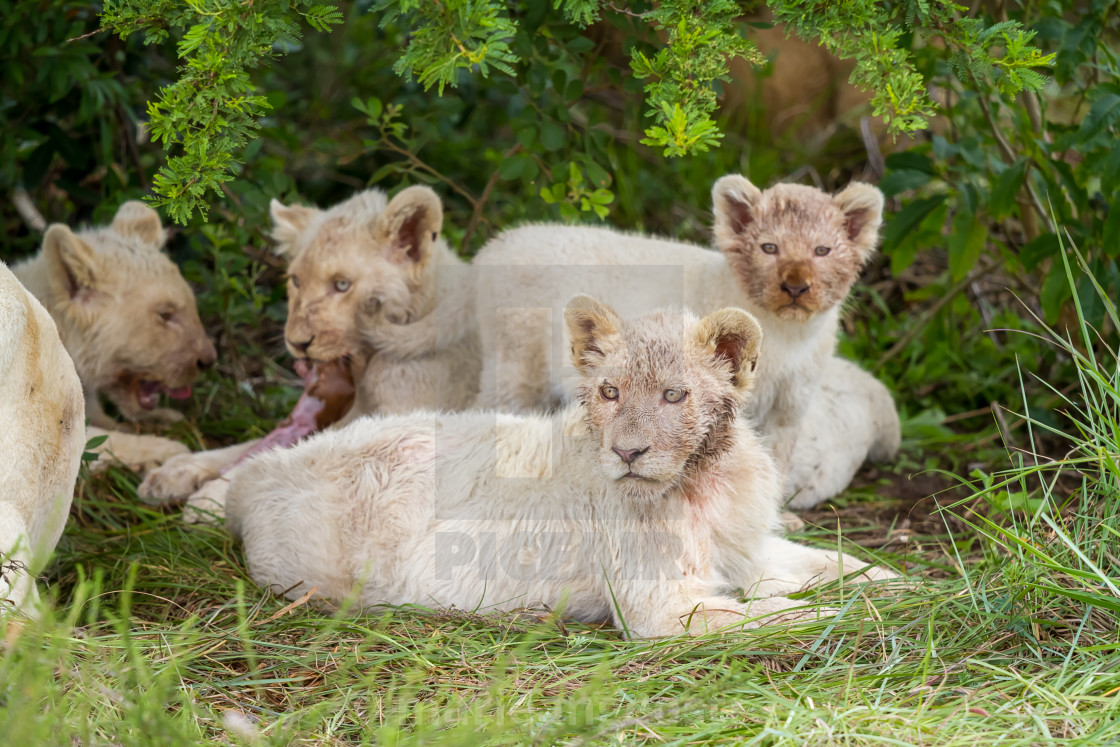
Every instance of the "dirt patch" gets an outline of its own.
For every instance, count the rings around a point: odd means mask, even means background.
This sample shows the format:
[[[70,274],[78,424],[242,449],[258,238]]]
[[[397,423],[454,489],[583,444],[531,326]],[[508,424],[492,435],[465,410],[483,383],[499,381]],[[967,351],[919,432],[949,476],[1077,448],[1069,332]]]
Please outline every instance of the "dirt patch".
[[[954,512],[941,510],[967,497],[968,493],[950,476],[931,472],[899,473],[867,465],[857,476],[848,491],[838,498],[797,514],[807,523],[802,533],[810,535],[822,529],[831,532],[841,531],[845,539],[867,548],[910,557],[919,557],[934,561],[945,556],[946,544],[950,536],[970,535],[973,531],[953,514],[963,512],[964,507]]]

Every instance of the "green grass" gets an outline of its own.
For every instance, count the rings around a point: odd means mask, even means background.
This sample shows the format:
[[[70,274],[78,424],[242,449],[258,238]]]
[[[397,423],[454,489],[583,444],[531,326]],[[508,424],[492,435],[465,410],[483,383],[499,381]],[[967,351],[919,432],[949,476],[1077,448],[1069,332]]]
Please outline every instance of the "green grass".
[[[1096,743],[1120,736],[1115,694],[1120,691],[1120,647],[1113,613],[1033,591],[998,558],[968,560],[966,575],[923,581],[911,588],[827,589],[805,600],[841,608],[842,615],[790,629],[776,627],[723,637],[630,643],[613,632],[555,620],[540,612],[498,616],[402,609],[362,618],[296,605],[252,586],[236,547],[219,528],[184,528],[175,513],[153,511],[130,500],[128,480],[113,474],[86,485],[56,560],[50,593],[59,597],[56,617],[37,623],[7,623],[0,666],[0,728],[7,744],[195,744],[199,742],[275,744],[703,744],[707,743],[842,744],[1037,744],[1077,737]]]
[[[872,473],[831,505],[809,514],[801,540],[882,559],[914,575],[911,585],[826,588],[804,594],[804,604],[837,607],[841,614],[791,628],[776,626],[720,637],[627,643],[614,631],[554,619],[541,609],[502,616],[405,608],[365,616],[291,603],[251,584],[239,547],[221,528],[184,526],[176,509],[157,510],[136,502],[136,476],[115,470],[83,479],[62,541],[46,578],[53,609],[42,621],[0,621],[0,743],[13,745],[376,744],[553,744],[980,745],[1101,744],[1120,739],[1120,551],[1114,550],[1120,531],[1120,380],[1115,352],[1084,325],[1073,337],[1050,331],[1044,344],[1056,345],[1071,362],[1078,386],[1052,386],[1056,413],[1023,412],[1021,424],[1008,438],[1003,467],[974,468],[966,484],[920,501],[899,488],[912,473],[928,493],[957,483],[928,469],[931,464],[959,463],[933,450],[937,440],[920,411],[907,418],[908,450],[892,472]],[[259,422],[265,402],[226,407],[241,396],[210,377],[192,417],[220,440]],[[939,448],[957,450],[962,436],[945,433]],[[196,426],[180,426],[183,436],[202,437]],[[1037,386],[1024,371],[1021,387]]]

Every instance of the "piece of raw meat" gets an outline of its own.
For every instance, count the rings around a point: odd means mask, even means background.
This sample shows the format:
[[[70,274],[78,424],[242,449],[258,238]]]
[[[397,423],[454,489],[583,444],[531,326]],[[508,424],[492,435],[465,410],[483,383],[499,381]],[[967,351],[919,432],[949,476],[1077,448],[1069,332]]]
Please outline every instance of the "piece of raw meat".
[[[303,438],[340,420],[349,410],[355,400],[355,388],[349,362],[341,358],[329,361],[320,361],[312,364],[302,359],[296,361],[295,369],[304,381],[305,389],[289,416],[236,461],[222,470],[223,474],[254,455],[275,448],[285,448],[298,442]]]

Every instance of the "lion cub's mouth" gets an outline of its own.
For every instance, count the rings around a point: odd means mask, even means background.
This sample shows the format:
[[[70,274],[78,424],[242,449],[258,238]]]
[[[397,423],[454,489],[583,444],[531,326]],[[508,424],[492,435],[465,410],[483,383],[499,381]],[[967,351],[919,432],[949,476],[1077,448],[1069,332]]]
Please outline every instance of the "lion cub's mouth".
[[[158,404],[160,395],[165,394],[173,399],[188,399],[192,394],[192,386],[170,387],[159,381],[138,378],[133,380],[131,388],[139,406],[146,410],[154,410]]]
[[[797,300],[793,300],[776,308],[776,312],[781,315],[801,318],[810,316],[816,313],[817,310]]]
[[[116,376],[116,384],[130,396],[141,410],[154,410],[159,402],[160,395],[166,395],[173,399],[188,399],[192,394],[192,387],[188,385],[173,387],[160,380],[146,378],[141,374],[128,371],[124,371]]]

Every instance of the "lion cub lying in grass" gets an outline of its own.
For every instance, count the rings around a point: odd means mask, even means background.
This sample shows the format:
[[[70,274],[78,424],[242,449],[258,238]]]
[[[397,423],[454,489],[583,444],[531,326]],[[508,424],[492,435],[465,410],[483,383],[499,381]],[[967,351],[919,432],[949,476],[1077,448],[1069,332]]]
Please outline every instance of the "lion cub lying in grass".
[[[871,185],[855,183],[834,196],[804,185],[780,184],[762,192],[741,175],[729,175],[713,186],[716,252],[696,246],[591,227],[531,225],[504,232],[479,251],[478,324],[484,357],[478,405],[516,411],[552,407],[565,398],[564,376],[571,376],[556,361],[563,360],[557,310],[573,292],[586,292],[607,299],[627,315],[670,304],[681,304],[702,313],[730,305],[745,308],[759,319],[765,334],[756,385],[745,408],[773,449],[781,473],[791,475],[784,490],[793,507],[808,507],[842,490],[868,455],[890,459],[899,446],[899,421],[889,394],[881,384],[857,367],[833,357],[841,305],[877,244],[884,197]],[[830,381],[840,402],[823,401],[821,383]],[[843,417],[854,412],[863,422],[854,432]],[[812,435],[812,445],[798,449],[807,433]]]
[[[84,444],[85,408],[80,380],[49,315],[40,303],[25,290],[5,264],[0,262],[0,420],[4,424],[0,432],[0,557],[0,615],[37,599],[34,579],[58,541],[69,512]],[[26,611],[35,612],[30,604]]]
[[[85,409],[91,425],[88,436],[107,435],[108,439],[99,449],[140,471],[189,450],[181,443],[155,436],[138,436],[113,431],[118,424],[104,412],[99,397],[104,394],[127,419],[168,423],[183,418],[176,410],[157,407],[161,393],[177,399],[189,396],[200,369],[213,364],[217,354],[199,319],[194,295],[174,263],[160,250],[167,239],[157,213],[138,201],[123,203],[109,226],[74,231],[62,224],[51,225],[45,234],[40,254],[13,267],[12,271],[47,309],[76,368],[85,394]]]
[[[572,300],[564,314],[579,375],[578,401],[555,415],[519,416],[480,412],[363,418],[340,430],[323,432],[290,449],[262,454],[238,469],[228,492],[227,526],[242,538],[252,579],[294,598],[310,591],[339,604],[356,592],[359,605],[415,604],[506,610],[542,603],[585,622],[609,619],[629,636],[643,638],[702,632],[732,624],[754,626],[757,618],[779,615],[788,620],[815,616],[818,611],[792,611],[800,604],[777,595],[839,577],[838,554],[796,545],[773,534],[781,484],[770,455],[736,413],[752,383],[762,335],[758,323],[742,309],[723,309],[699,320],[690,313],[655,311],[626,324],[609,308],[583,295]],[[890,578],[896,575],[843,555],[843,571],[861,580]],[[732,593],[739,587],[756,599],[744,605]]]
[[[289,259],[288,317],[285,329],[286,348],[297,358],[318,361],[348,360],[357,390],[354,405],[339,425],[367,413],[403,413],[423,408],[457,410],[468,406],[476,396],[480,363],[469,292],[464,291],[467,267],[439,237],[443,221],[442,206],[436,193],[424,185],[404,189],[389,202],[379,189],[365,190],[326,211],[304,206],[285,206],[274,200],[271,208],[278,253]],[[178,457],[148,476],[138,489],[141,499],[156,503],[186,498],[213,481],[191,504],[219,512],[226,483],[215,479],[256,443],[252,442]],[[454,319],[449,325],[431,326],[429,316]]]

